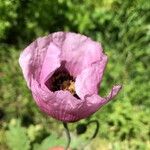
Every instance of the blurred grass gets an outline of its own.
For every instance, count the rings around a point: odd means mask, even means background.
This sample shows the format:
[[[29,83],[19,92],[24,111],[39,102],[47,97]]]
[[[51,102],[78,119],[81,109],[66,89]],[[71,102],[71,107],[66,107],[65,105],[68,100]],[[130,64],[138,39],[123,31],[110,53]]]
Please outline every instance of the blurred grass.
[[[150,53],[149,49],[150,43],[150,27],[149,23],[150,17],[150,0],[136,0],[132,1],[128,0],[110,0],[106,1],[102,0],[54,0],[45,0],[41,1],[31,0],[0,0],[0,86],[1,84],[0,93],[0,127],[1,125],[0,134],[0,148],[1,150],[14,149],[10,148],[11,138],[5,138],[7,132],[12,133],[10,126],[12,120],[20,120],[21,124],[19,128],[25,128],[32,148],[34,144],[40,143],[55,131],[61,137],[63,137],[63,128],[60,123],[47,116],[43,115],[39,110],[32,99],[31,94],[27,87],[18,64],[18,58],[21,50],[36,38],[57,31],[66,31],[79,32],[91,37],[95,40],[101,42],[105,52],[108,56],[109,60],[100,90],[100,95],[107,95],[113,84],[122,83],[123,87],[122,91],[115,100],[100,110],[90,118],[80,121],[85,122],[90,119],[97,119],[100,123],[100,131],[98,137],[84,149],[105,150],[145,150],[150,149],[150,124],[149,120],[150,106],[150,84],[149,79],[150,69],[149,71]],[[90,135],[94,128],[92,125],[83,137],[82,142],[86,141],[86,137]],[[73,137],[76,138],[74,131],[77,123],[70,125]],[[35,130],[36,125],[41,126],[41,131]],[[72,147],[78,147],[77,141]]]

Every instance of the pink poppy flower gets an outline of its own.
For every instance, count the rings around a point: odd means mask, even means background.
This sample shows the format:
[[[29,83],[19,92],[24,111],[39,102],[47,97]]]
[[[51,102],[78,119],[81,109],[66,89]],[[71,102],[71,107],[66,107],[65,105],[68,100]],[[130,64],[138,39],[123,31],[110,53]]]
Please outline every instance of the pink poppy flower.
[[[50,116],[64,122],[73,122],[87,117],[91,115],[101,108],[105,104],[115,97],[121,88],[121,85],[114,86],[111,91],[107,96],[103,98],[98,95],[98,91],[102,78],[107,61],[107,56],[103,52],[102,48],[100,44],[87,37],[83,35],[74,33],[66,32],[57,32],[47,36],[39,38],[29,45],[21,54],[19,60],[20,65],[22,69],[24,77],[30,90],[31,90],[34,99],[41,110]]]

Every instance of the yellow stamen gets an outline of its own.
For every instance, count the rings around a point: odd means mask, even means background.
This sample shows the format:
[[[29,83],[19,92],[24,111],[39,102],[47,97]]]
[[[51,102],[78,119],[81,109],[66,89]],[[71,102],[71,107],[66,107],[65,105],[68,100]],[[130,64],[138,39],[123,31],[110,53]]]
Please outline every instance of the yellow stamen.
[[[67,90],[71,92],[70,93],[74,95],[75,93],[75,82],[71,80],[66,80],[68,81],[64,81],[61,86],[62,91],[63,90]]]

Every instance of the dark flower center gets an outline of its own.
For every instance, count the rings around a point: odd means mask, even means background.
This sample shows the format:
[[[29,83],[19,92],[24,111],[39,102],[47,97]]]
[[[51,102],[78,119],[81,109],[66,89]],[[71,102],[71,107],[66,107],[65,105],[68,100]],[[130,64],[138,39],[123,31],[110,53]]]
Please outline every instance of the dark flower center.
[[[75,93],[75,85],[74,85],[75,83],[73,77],[72,77],[66,72],[62,72],[60,73],[54,73],[54,74],[51,79],[52,84],[51,89],[53,91],[63,90],[67,90],[71,92],[70,93],[74,95]]]
[[[50,79],[46,82],[46,86],[52,91],[54,92],[57,91],[62,90],[66,91],[66,90],[68,91],[74,96],[79,99],[79,98],[75,91],[75,81],[74,79],[65,68],[60,67],[59,69],[55,71],[55,72]]]

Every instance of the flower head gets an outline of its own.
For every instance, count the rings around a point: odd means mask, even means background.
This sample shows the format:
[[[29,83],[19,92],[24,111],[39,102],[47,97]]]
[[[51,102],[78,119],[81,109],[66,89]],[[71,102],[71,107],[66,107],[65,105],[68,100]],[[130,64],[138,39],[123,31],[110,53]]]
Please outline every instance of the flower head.
[[[20,55],[19,62],[23,72],[23,74],[28,86],[31,91],[35,101],[42,111],[56,119],[66,122],[74,122],[87,117],[91,115],[99,109],[105,104],[115,97],[121,88],[122,87],[118,85],[113,87],[110,93],[105,98],[98,96],[98,91],[107,61],[107,56],[103,52],[102,48],[100,44],[85,36],[79,34],[67,32],[57,32],[44,37],[39,38],[29,45]]]

